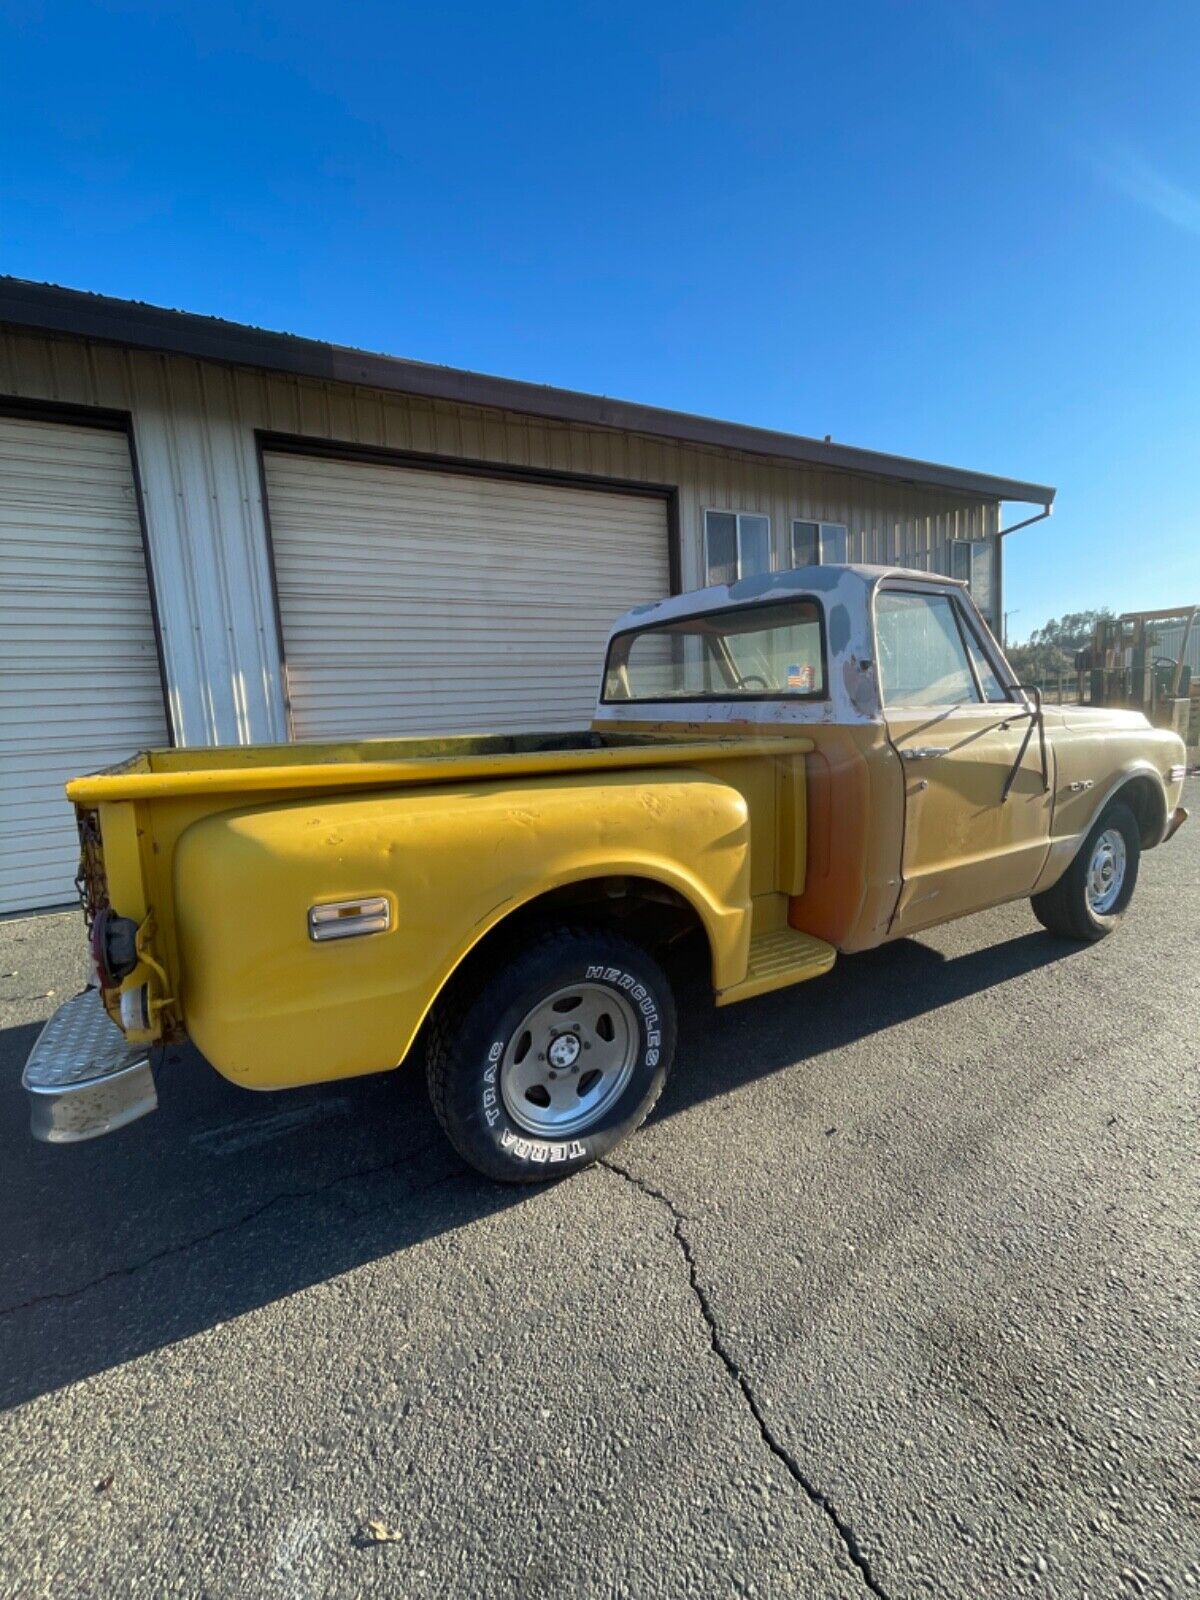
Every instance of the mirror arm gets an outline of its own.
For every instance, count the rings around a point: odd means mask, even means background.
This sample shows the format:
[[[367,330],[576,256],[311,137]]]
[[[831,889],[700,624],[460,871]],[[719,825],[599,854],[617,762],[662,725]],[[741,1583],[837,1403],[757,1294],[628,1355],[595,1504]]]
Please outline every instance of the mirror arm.
[[[1046,745],[1042,691],[1036,686],[1013,683],[1007,686],[1032,698],[1034,703],[1033,711],[1026,709],[1025,713],[1030,719],[1016,758],[1005,781],[1001,796],[1001,804],[1005,803],[1008,799],[1019,772],[1035,726],[1038,732],[1040,761],[1043,793],[1048,792],[1050,787],[1047,749]]]

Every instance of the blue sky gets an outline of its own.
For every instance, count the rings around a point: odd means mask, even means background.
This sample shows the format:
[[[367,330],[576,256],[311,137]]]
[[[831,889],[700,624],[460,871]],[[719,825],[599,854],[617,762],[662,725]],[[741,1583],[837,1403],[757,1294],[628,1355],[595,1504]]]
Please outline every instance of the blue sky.
[[[450,364],[643,400],[1058,485],[1056,515],[1009,541],[1007,601],[1016,638],[1054,613],[1107,603],[1121,610],[1200,599],[1200,121],[1195,114],[1200,6],[985,0],[835,6],[690,4],[412,4],[35,3],[0,4],[0,270]]]

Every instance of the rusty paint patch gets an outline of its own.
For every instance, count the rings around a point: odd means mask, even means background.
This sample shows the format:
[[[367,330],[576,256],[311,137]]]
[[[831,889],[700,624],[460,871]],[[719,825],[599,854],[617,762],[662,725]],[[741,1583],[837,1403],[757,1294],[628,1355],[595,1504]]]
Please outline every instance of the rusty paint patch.
[[[879,703],[873,662],[869,659],[861,659],[852,653],[843,664],[843,679],[847,696],[853,708],[862,718],[873,718],[876,714]]]

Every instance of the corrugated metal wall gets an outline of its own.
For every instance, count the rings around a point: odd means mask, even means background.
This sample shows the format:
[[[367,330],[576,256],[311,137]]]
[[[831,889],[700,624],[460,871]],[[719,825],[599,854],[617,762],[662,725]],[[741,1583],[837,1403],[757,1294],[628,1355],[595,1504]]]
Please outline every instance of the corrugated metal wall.
[[[168,737],[143,545],[126,435],[123,431],[0,417],[0,913],[69,901],[79,849],[74,817],[63,798],[63,782],[83,771],[93,771],[126,759],[132,750],[162,745]]]
[[[157,588],[170,706],[179,744],[246,743],[286,738],[281,680],[255,436],[255,429],[474,460],[678,486],[684,587],[702,584],[702,512],[708,506],[769,514],[777,564],[786,565],[791,519],[810,518],[847,524],[850,560],[888,562],[908,553],[933,570],[949,570],[948,540],[984,538],[998,528],[996,505],[953,506],[944,495],[664,441],[378,391],[4,329],[0,331],[0,394],[131,411]]]
[[[1184,622],[1167,626],[1159,626],[1154,654],[1177,660],[1184,633]],[[1193,678],[1200,678],[1200,619],[1193,626],[1189,635],[1185,659],[1191,669]]]

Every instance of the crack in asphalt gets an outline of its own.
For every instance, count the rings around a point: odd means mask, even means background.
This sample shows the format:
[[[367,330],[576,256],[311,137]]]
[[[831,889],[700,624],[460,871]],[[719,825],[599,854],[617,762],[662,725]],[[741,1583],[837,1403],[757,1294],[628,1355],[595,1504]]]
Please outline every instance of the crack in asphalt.
[[[116,1267],[85,1283],[69,1290],[52,1291],[0,1308],[0,1319],[47,1304],[71,1301],[109,1282],[133,1276],[160,1262],[188,1252],[217,1238],[236,1232],[282,1204],[309,1199],[359,1179],[371,1177],[397,1168],[410,1157],[402,1156],[389,1161],[339,1174],[323,1182],[303,1189],[283,1191],[238,1217],[182,1242],[156,1251],[136,1262]],[[405,1199],[425,1193],[451,1180],[462,1178],[462,1169],[457,1167],[424,1184],[404,1192]],[[356,1216],[368,1214],[360,1211]]]
[[[724,1342],[712,1304],[699,1278],[695,1254],[683,1226],[685,1219],[669,1196],[609,1157],[601,1158],[599,1164],[663,1206],[668,1214],[674,1234],[687,1267],[691,1289],[708,1332],[712,1350],[738,1388],[758,1428],[764,1443],[811,1503],[831,1523],[848,1558],[862,1578],[869,1592],[883,1600],[890,1600],[888,1593],[875,1575],[868,1557],[861,1547],[854,1531],[825,1492],[809,1478],[796,1458],[774,1435],[746,1375]]]

